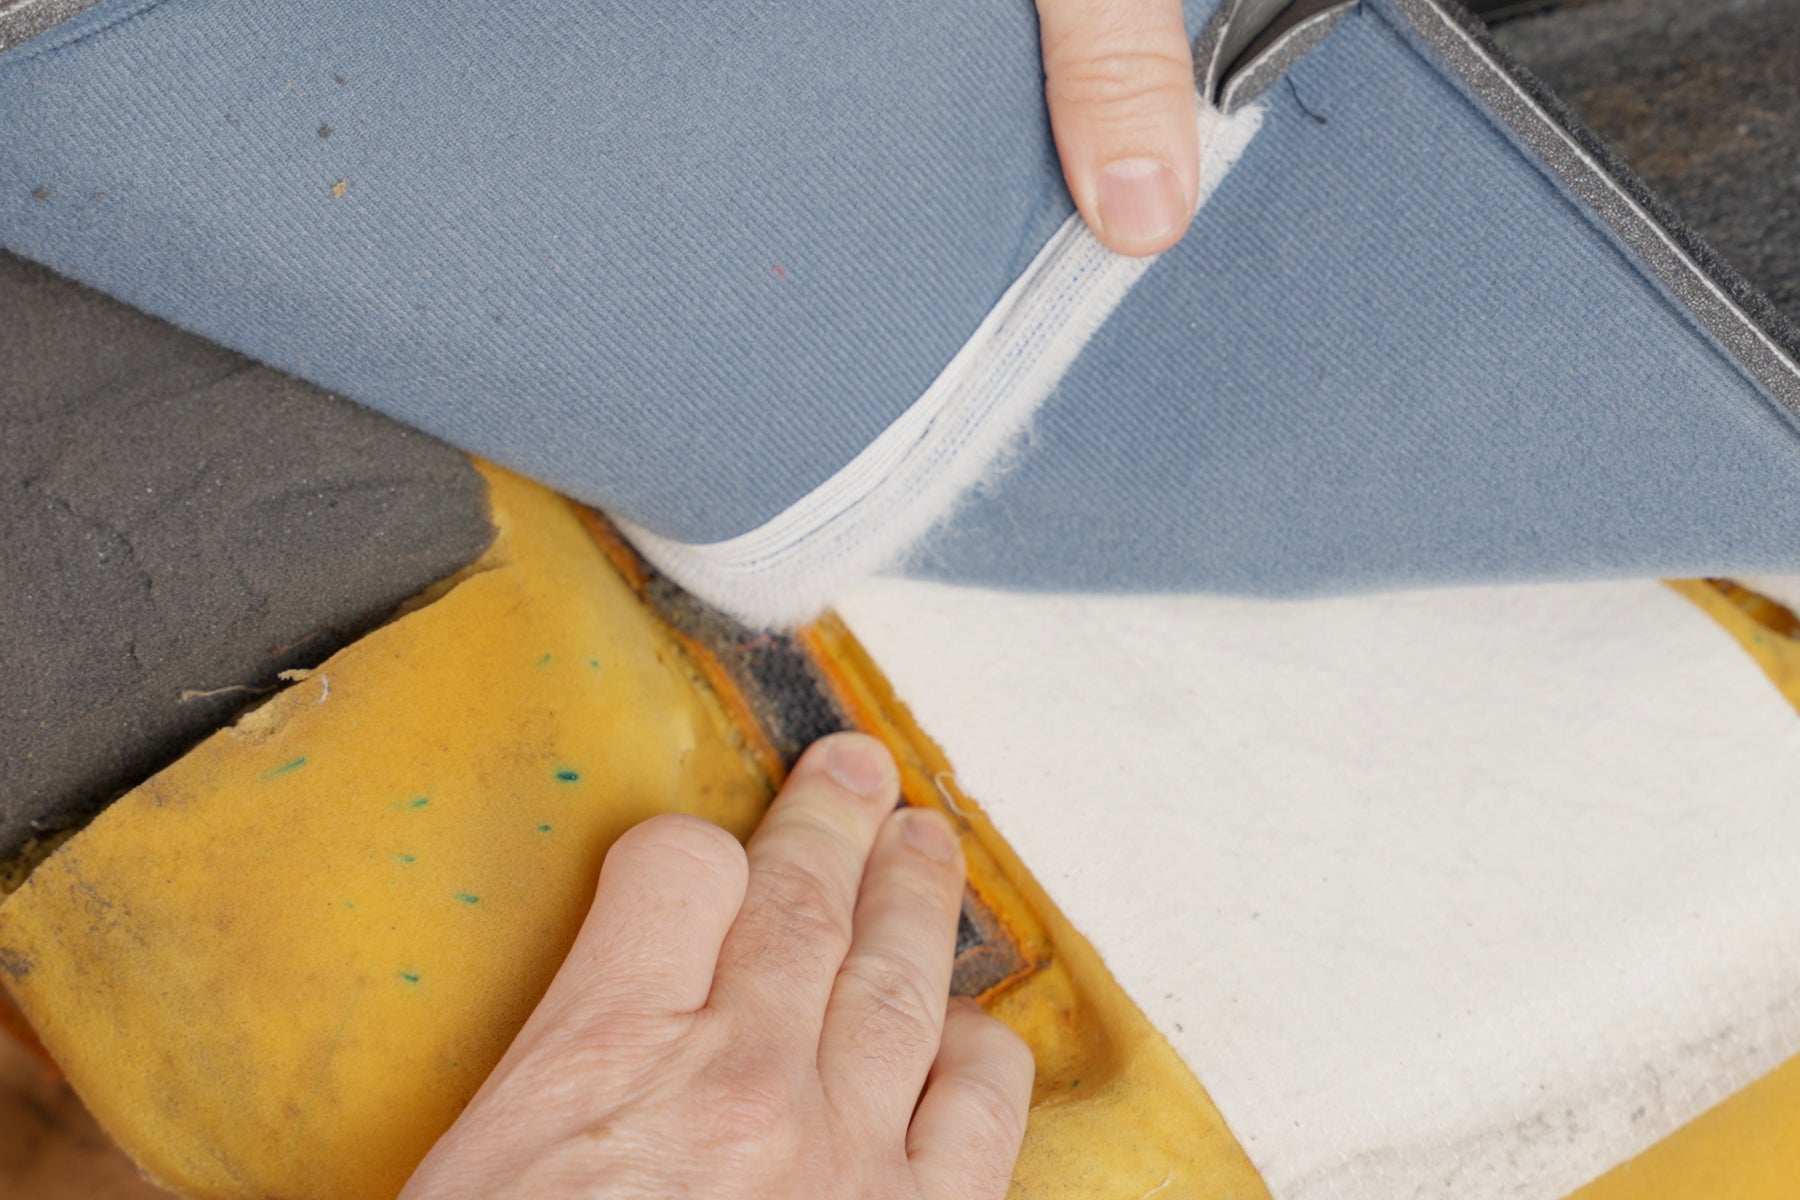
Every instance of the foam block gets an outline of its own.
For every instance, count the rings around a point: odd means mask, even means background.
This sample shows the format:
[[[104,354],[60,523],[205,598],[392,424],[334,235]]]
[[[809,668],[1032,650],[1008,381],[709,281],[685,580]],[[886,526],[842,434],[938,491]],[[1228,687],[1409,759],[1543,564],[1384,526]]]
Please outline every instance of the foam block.
[[[465,457],[441,443],[7,256],[0,255],[0,546],[0,807],[0,861],[29,841],[79,823],[274,685],[280,670],[315,664],[413,594],[474,558],[490,541],[484,485]]]

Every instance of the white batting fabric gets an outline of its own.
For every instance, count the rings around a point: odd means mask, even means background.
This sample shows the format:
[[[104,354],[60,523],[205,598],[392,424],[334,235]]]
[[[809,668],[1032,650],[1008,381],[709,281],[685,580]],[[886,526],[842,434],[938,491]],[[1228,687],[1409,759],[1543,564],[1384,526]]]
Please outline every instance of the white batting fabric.
[[[817,614],[842,586],[896,560],[949,511],[1023,429],[1086,344],[1154,260],[1126,258],[1104,249],[1076,214],[1056,233],[922,396],[901,417],[829,480],[761,527],[725,541],[699,545],[673,541],[621,520],[621,530],[654,565],[695,594],[755,626],[793,625]],[[1227,117],[1203,103],[1200,205],[1213,193],[1261,125],[1262,110],[1252,106]]]
[[[1800,1051],[1800,912],[1792,884],[1800,852],[1800,719],[1728,636],[1672,591],[1651,582],[1466,589],[1282,604],[1215,598],[1032,597],[877,579],[854,588],[840,610],[955,765],[959,778],[1206,1086],[1279,1200],[1559,1200]]]

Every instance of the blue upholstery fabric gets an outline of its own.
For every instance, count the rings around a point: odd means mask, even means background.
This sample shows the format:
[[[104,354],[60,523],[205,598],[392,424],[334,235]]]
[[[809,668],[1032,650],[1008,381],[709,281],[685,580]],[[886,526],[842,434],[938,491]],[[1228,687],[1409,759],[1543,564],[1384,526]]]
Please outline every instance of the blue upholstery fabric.
[[[849,6],[721,0],[682,4],[547,0],[529,5],[319,0],[108,0],[0,59],[0,246],[680,539],[712,540],[760,524],[837,469],[922,392],[1071,209],[1049,139],[1031,0],[952,5],[923,0]]]
[[[329,0],[106,0],[81,18],[0,57],[0,245],[680,540],[707,542],[754,529],[842,466],[920,394],[1071,209],[1048,139],[1030,0],[832,6],[755,3],[347,4]],[[1078,360],[1016,457],[916,552],[915,572],[1024,587],[1199,588],[1281,593],[1506,578],[1768,569],[1800,566],[1799,443],[1789,419],[1625,252],[1402,33],[1384,0],[1368,0],[1268,95],[1265,126],[1181,246],[1157,264]]]
[[[1292,594],[1487,580],[1696,573],[1800,566],[1800,444],[1790,419],[1539,166],[1528,160],[1424,57],[1380,0],[1363,5],[1268,95],[1264,127],[1181,245],[1155,266],[1071,369],[1012,463],[915,554],[915,573],[1029,588],[1196,589]]]

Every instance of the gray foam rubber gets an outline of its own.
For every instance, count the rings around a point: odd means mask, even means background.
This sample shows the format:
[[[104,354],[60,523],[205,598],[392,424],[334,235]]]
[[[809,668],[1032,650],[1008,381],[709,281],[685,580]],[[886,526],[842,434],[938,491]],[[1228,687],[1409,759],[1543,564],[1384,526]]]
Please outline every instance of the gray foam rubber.
[[[1791,320],[1800,320],[1800,0],[1596,0],[1498,24],[1492,33],[1502,46],[1555,90],[1701,237]]]
[[[0,860],[40,835],[80,823],[275,685],[279,670],[315,663],[410,596],[476,557],[491,539],[484,483],[463,455],[429,438],[152,319],[10,256],[0,259]]]

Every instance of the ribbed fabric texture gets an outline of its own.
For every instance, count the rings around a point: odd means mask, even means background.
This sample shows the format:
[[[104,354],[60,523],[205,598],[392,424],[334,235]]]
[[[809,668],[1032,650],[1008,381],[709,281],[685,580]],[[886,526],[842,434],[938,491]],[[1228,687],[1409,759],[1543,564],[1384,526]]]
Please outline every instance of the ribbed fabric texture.
[[[623,522],[621,528],[644,555],[677,582],[754,625],[781,626],[816,616],[843,587],[905,556],[1007,452],[1067,369],[1155,260],[1122,256],[1103,247],[1079,215],[1071,216],[922,397],[840,471],[775,520],[730,541],[701,545],[673,541]],[[1261,110],[1251,105],[1228,116],[1203,104],[1198,207],[1216,190],[1260,127]]]
[[[0,58],[0,244],[555,485],[676,543],[724,542],[775,521],[857,457],[922,396],[1070,213],[1045,122],[1030,6],[650,6],[553,0],[528,11],[239,0],[107,0],[88,14]],[[911,557],[912,572],[1015,587],[1299,593],[1476,580],[1788,569],[1800,558],[1799,453],[1790,419],[1586,207],[1494,123],[1384,0],[1368,0],[1267,95],[1264,127],[1179,248],[1157,262],[1078,357],[1014,454]]]
[[[1502,134],[1401,29],[1383,0],[1370,0],[1267,95],[1264,126],[1181,245],[1157,263],[1071,368],[1018,457],[913,557],[913,573],[1038,590],[1192,590],[1294,595],[1471,581],[1706,573],[1790,566],[1800,559],[1800,445],[1791,420],[1604,228]]]
[[[0,59],[0,245],[676,538],[711,542],[755,528],[840,468],[917,399],[1071,212],[1045,119],[1036,26],[1029,3],[820,5],[556,0],[525,6],[234,0],[109,0]]]

